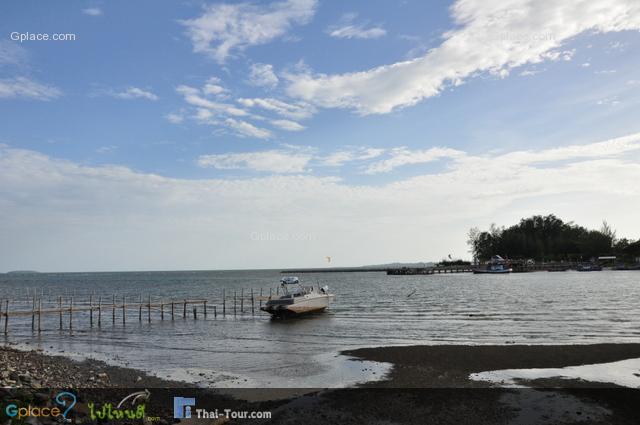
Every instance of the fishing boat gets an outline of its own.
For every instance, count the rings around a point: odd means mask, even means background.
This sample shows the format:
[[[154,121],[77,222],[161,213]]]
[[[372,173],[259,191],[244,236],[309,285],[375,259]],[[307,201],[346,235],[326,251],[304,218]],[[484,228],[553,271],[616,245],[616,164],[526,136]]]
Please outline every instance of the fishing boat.
[[[473,274],[506,274],[510,273],[514,270],[507,266],[505,259],[498,255],[493,255],[489,264],[484,268],[479,268],[473,269]]]
[[[505,265],[501,264],[491,264],[486,267],[487,268],[481,269],[474,269],[473,272],[475,274],[504,274],[511,273],[513,270]]]
[[[297,277],[293,276],[289,276],[281,279],[280,281],[283,294],[277,297],[269,297],[265,305],[261,307],[261,310],[276,316],[298,315],[307,313],[323,311],[328,307],[330,302],[335,298],[334,294],[329,293],[329,287],[325,286],[321,288],[316,288],[312,286],[303,286]]]
[[[577,266],[576,270],[581,272],[602,271],[602,266],[601,266],[597,264],[589,263],[585,263],[587,264],[581,264]]]

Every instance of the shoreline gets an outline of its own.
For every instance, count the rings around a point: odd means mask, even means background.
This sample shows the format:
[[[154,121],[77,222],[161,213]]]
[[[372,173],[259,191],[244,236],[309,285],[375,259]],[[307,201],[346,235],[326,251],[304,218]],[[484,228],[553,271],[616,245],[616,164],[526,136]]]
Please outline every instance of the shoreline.
[[[522,382],[531,388],[523,389],[503,388],[487,382],[470,380],[469,374],[503,369],[563,367],[640,358],[640,344],[595,344],[590,345],[480,345],[398,346],[354,349],[340,352],[363,364],[368,361],[392,363],[393,367],[383,379],[348,388],[320,389],[245,388],[231,389],[202,388],[186,382],[161,379],[136,369],[110,365],[102,361],[89,359],[80,361],[61,356],[45,354],[40,350],[23,351],[7,346],[0,346],[0,360],[6,366],[0,377],[0,393],[8,394],[14,390],[28,392],[42,399],[53,388],[72,389],[93,400],[117,400],[134,390],[149,389],[154,394],[147,407],[162,418],[159,423],[172,424],[171,400],[174,395],[196,396],[199,403],[212,408],[228,407],[247,410],[268,410],[274,414],[271,421],[254,423],[306,424],[311,425],[331,423],[418,424],[429,418],[429,422],[473,424],[512,423],[635,423],[634,407],[640,399],[640,391],[600,382],[592,382],[575,379],[552,378]],[[278,399],[264,397],[278,393]]]

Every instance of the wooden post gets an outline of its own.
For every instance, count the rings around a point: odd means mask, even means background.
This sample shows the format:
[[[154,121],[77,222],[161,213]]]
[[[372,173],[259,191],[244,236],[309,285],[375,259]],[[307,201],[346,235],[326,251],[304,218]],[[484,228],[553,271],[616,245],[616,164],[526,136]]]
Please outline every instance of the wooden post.
[[[93,325],[93,295],[90,295],[90,326],[92,329]]]
[[[8,332],[8,328],[9,310],[9,301],[8,298],[5,302],[5,317],[4,334],[6,335]]]
[[[140,293],[139,298],[139,322],[143,321],[142,320],[142,296]]]
[[[35,329],[35,305],[36,307],[35,291],[34,294],[32,298],[32,308],[31,323],[31,327],[32,333]]]
[[[101,327],[101,314],[102,300],[101,302],[102,297],[100,294],[98,304],[98,327]]]
[[[171,304],[171,319],[173,322],[174,318],[174,302],[172,299]]]
[[[62,303],[62,298],[60,295],[58,298],[59,322],[59,329],[62,330],[63,328],[63,322]]]
[[[218,318],[217,317],[217,310],[215,304],[213,307],[214,315],[214,319]]]
[[[184,300],[183,311],[183,319],[186,319],[187,304],[187,300]]]
[[[223,288],[222,298],[223,304],[223,317],[226,316],[226,304],[225,289]]]
[[[70,299],[69,316],[69,330],[72,331],[72,326],[73,308],[73,297],[72,295]]]
[[[259,306],[261,309],[262,305],[263,289],[264,288],[260,288],[260,295]]]
[[[38,305],[38,333],[42,332],[41,331],[41,304],[42,300],[40,299],[39,298]]]
[[[236,298],[237,300],[236,294],[236,290],[234,290],[233,305],[234,317],[236,314]]]
[[[164,320],[164,303],[161,299],[160,305],[161,313],[161,320]]]
[[[126,322],[126,297],[124,294],[122,297],[122,325],[125,326]]]
[[[197,320],[197,308],[195,305],[193,308],[193,316],[194,320]]]
[[[269,288],[269,299],[273,298],[272,297],[272,288]]]
[[[240,308],[241,313],[243,313],[244,295],[244,290],[245,289],[241,288],[240,306]]]
[[[252,287],[251,289],[251,310],[253,316],[254,314],[254,292]]]
[[[204,300],[203,305],[204,313],[204,317],[206,320],[207,316],[207,300]]]
[[[148,300],[148,304],[147,308],[148,312],[148,323],[151,323],[151,296],[149,293]]]
[[[112,325],[115,325],[115,317],[116,299],[115,294],[113,294],[112,299]]]

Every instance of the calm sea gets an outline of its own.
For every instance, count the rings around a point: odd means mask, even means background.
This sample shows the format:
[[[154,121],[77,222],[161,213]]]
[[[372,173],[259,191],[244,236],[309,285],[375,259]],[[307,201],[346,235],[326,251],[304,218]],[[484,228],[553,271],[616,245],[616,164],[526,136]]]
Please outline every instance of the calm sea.
[[[71,296],[78,302],[92,293],[109,301],[113,294],[126,295],[129,302],[152,294],[155,302],[161,299],[206,298],[210,300],[208,320],[168,320],[160,321],[159,312],[153,312],[152,323],[138,321],[137,312],[129,310],[126,326],[122,327],[120,310],[113,326],[110,310],[103,312],[101,329],[88,327],[88,312],[74,314],[74,330],[70,333],[66,314],[63,331],[58,331],[58,315],[44,316],[40,335],[31,332],[31,317],[11,318],[7,340],[71,356],[92,357],[149,371],[159,375],[221,386],[339,386],[370,378],[376,371],[336,356],[338,351],[355,347],[415,344],[501,344],[514,343],[537,344],[578,344],[602,342],[640,342],[640,272],[628,271],[530,273],[499,276],[462,274],[418,276],[387,276],[383,273],[340,273],[299,275],[305,284],[329,285],[337,299],[324,314],[289,320],[271,320],[267,314],[258,311],[252,316],[249,301],[245,302],[245,313],[233,316],[231,299],[227,301],[227,317],[222,317],[221,295],[223,287],[227,294],[264,290],[276,287],[281,274],[274,270],[247,271],[138,272],[104,273],[52,273],[24,275],[0,275],[0,298],[10,297],[13,309],[19,307],[16,298],[23,298],[22,308],[31,308],[26,294],[34,290],[43,295],[44,307],[54,307],[58,295]],[[213,318],[212,305],[217,306],[218,318]]]

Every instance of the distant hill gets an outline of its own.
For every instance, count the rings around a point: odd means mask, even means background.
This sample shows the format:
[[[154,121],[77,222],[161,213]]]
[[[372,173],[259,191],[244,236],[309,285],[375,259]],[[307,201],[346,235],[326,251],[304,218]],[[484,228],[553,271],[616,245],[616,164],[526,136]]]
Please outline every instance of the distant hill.
[[[25,270],[17,270],[15,271],[10,271],[5,274],[9,274],[20,275],[27,274],[36,274],[41,273],[37,271]]]

